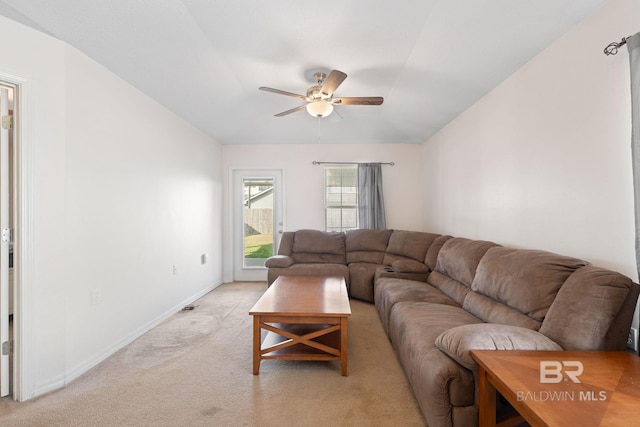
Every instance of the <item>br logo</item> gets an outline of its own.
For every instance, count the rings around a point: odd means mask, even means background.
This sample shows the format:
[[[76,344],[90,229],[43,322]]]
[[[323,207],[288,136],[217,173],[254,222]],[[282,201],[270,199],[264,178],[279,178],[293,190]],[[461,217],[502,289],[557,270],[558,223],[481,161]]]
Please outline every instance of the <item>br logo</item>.
[[[577,378],[583,373],[584,369],[582,362],[577,361],[540,361],[540,383],[559,383],[568,379],[569,379],[574,383],[581,383],[581,381]]]

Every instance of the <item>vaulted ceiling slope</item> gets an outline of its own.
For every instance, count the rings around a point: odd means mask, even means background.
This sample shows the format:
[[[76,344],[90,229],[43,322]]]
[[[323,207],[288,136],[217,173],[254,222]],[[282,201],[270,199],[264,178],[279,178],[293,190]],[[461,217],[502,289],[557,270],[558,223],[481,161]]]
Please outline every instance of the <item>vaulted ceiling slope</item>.
[[[109,0],[0,0],[0,14],[49,34],[72,45],[210,135],[223,144],[286,143],[422,143],[581,20],[602,6],[607,0],[326,0],[321,2],[305,0]],[[383,106],[338,106],[331,116],[321,119],[312,117],[303,110],[280,118],[273,115],[305,103],[301,100],[258,90],[262,85],[302,94],[314,84],[313,73],[335,69],[343,71],[349,76],[335,93],[339,96],[384,96]]]

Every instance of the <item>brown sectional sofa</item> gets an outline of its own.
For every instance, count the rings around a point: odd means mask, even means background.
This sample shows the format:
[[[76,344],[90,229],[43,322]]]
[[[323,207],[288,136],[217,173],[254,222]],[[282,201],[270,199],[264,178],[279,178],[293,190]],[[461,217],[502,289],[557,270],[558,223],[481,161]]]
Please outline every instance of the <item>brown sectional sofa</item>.
[[[312,230],[283,233],[279,254],[267,261],[269,285],[280,275],[345,276],[351,297],[375,303],[384,329],[394,348],[429,426],[472,426],[477,424],[476,365],[469,355],[470,349],[624,350],[640,287],[621,274],[591,265],[584,261],[543,251],[507,248],[494,243],[421,232],[390,230],[355,230],[342,233],[332,233]]]
[[[349,286],[350,296],[369,302],[374,302],[374,290],[373,286],[375,277],[389,276],[426,281],[430,267],[435,266],[436,250],[428,253],[435,240],[442,237],[436,234],[418,232],[391,230],[352,230],[345,232],[326,232],[314,230],[301,230],[294,232],[283,232],[278,255],[269,259],[266,264],[268,271],[268,283],[271,284],[279,275],[308,276],[343,276]],[[385,271],[394,267],[393,273]]]

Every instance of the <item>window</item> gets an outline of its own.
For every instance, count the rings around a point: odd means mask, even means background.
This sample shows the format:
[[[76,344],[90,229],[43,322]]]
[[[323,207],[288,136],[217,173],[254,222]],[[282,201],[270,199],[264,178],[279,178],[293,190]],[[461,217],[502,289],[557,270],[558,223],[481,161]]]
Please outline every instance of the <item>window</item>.
[[[325,193],[326,231],[343,231],[349,229],[353,229],[358,227],[358,179],[357,166],[329,166],[325,168]]]

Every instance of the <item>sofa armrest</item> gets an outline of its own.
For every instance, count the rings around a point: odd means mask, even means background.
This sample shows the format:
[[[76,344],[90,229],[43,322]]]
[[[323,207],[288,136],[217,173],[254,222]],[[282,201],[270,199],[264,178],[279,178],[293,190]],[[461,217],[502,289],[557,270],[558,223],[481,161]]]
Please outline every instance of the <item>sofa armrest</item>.
[[[265,266],[272,268],[285,268],[290,266],[294,264],[293,260],[291,257],[284,255],[276,255],[269,258],[265,261]]]
[[[562,347],[546,336],[534,330],[507,325],[483,323],[459,326],[449,329],[437,337],[435,342],[436,347],[467,369],[476,370],[477,364],[470,354],[470,350],[562,350]]]
[[[413,260],[397,260],[392,263],[391,267],[395,272],[402,273],[428,273],[429,271],[428,267],[423,263]]]

